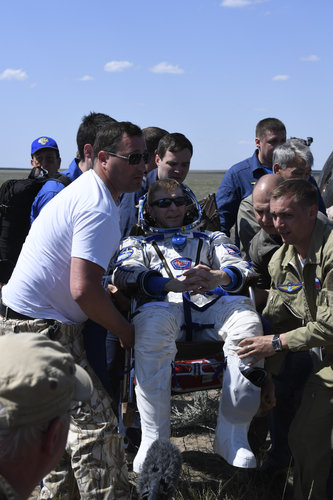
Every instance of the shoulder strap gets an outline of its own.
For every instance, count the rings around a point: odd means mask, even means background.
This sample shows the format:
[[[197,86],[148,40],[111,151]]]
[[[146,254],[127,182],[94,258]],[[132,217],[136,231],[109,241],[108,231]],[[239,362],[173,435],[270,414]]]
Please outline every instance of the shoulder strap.
[[[72,182],[70,178],[67,176],[63,174],[57,174],[53,176],[46,179],[46,183],[47,182],[51,180],[55,180],[58,182],[62,183],[65,187],[69,185]]]
[[[168,275],[172,280],[174,277],[170,269],[166,260],[159,247],[156,241],[154,240],[152,243],[152,245],[157,254],[162,262],[163,265]]]
[[[157,240],[152,240],[152,245],[154,249],[159,257],[168,275],[172,280],[173,276],[173,275],[164,256],[161,251],[156,241]],[[197,266],[200,262],[200,258],[201,250],[203,245],[203,241],[202,238],[199,238],[198,243],[197,254],[196,252],[195,266]]]
[[[197,252],[195,262],[195,266],[197,266],[200,262],[200,257],[201,251],[203,244],[203,239],[201,238],[199,238]]]

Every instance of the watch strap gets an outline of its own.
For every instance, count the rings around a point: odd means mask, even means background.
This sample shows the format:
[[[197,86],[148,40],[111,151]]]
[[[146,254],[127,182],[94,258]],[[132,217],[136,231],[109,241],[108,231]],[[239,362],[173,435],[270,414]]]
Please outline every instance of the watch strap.
[[[272,346],[274,350],[274,351],[278,352],[282,351],[282,346],[280,338],[280,334],[275,334],[273,337],[272,342]]]

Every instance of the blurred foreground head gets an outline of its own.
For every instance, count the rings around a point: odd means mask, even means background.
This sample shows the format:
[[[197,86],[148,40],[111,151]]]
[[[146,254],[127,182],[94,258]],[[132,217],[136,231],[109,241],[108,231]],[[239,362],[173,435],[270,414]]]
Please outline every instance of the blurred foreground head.
[[[84,400],[90,397],[93,388],[91,379],[86,371],[75,363],[71,355],[57,342],[51,340],[43,335],[31,333],[7,334],[0,338],[0,473],[8,483],[8,487],[12,489],[23,498],[27,498],[34,487],[49,471],[53,469],[63,455],[69,428],[70,417],[69,412],[74,401]],[[0,481],[0,497],[2,485]]]

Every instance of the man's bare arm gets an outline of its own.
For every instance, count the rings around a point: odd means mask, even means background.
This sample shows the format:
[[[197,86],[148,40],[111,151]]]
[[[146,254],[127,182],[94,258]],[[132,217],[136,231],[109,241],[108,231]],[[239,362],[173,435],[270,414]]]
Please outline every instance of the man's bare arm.
[[[265,335],[263,336],[249,337],[242,340],[239,344],[240,349],[238,350],[238,354],[240,358],[246,360],[249,356],[253,358],[253,361],[248,365],[250,366],[258,362],[259,360],[275,355],[276,351],[274,350],[272,345],[273,335]],[[279,336],[281,344],[283,350],[287,350],[288,346],[284,332]]]
[[[121,314],[114,305],[110,297],[102,285],[102,278],[104,270],[96,264],[84,259],[73,257],[71,260],[70,285],[71,294],[73,298],[87,316],[119,337],[121,344],[124,348],[128,348],[134,345],[134,328]]]

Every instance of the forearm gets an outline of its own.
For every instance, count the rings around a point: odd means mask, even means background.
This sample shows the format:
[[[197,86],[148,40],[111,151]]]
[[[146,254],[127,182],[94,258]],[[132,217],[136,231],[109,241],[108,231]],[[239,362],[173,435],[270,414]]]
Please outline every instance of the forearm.
[[[99,291],[96,289],[91,296],[81,297],[75,301],[87,315],[91,319],[113,333],[118,336],[122,347],[127,349],[134,346],[134,328],[123,316],[114,305],[111,299],[103,288],[101,286]]]
[[[229,274],[224,270],[211,270],[210,272],[213,278],[212,283],[213,284],[212,289],[217,287],[218,286],[226,287],[230,285],[231,281],[231,278]]]
[[[102,285],[102,281],[103,269],[92,262],[77,258],[72,258],[71,264],[70,287],[72,297],[89,318],[109,330],[120,338],[121,343],[125,347],[130,347],[134,341],[134,329],[115,307],[110,297]]]
[[[274,335],[263,335],[265,336],[249,337],[244,339],[240,341],[239,346],[238,354],[241,359],[247,360],[250,356],[253,360],[249,363],[249,367],[250,366],[264,358],[269,357],[275,355],[277,351],[274,350],[272,342]],[[289,348],[285,332],[279,335],[280,339],[282,350],[288,350]]]
[[[129,330],[131,326],[129,323],[118,310],[113,303],[108,293],[104,290],[102,286],[96,286],[91,289],[91,293],[84,294],[76,298],[76,302],[88,317],[119,337],[121,337],[125,330]]]

